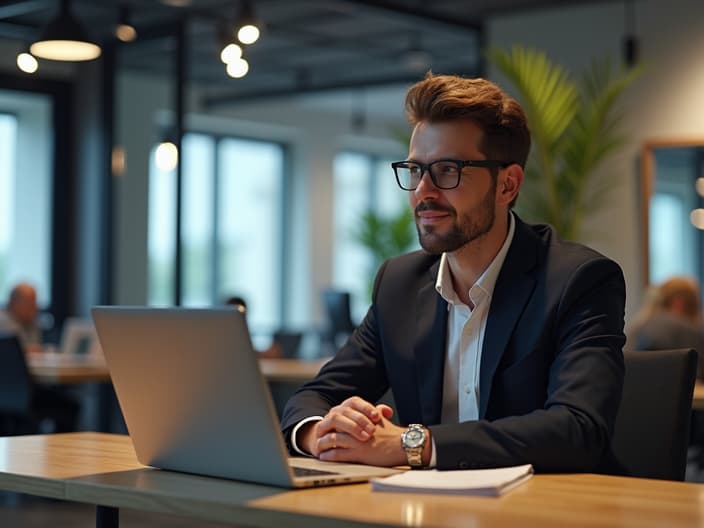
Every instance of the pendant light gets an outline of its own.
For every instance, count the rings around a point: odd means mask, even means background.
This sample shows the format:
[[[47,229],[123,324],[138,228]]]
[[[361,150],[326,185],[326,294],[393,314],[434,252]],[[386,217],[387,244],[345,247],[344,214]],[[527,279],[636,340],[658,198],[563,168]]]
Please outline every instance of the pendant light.
[[[88,37],[85,31],[71,13],[68,0],[60,0],[60,10],[58,15],[50,21],[42,32],[39,39],[30,46],[31,55],[46,59],[62,61],[85,61],[94,59],[100,56],[102,50],[97,43]]]

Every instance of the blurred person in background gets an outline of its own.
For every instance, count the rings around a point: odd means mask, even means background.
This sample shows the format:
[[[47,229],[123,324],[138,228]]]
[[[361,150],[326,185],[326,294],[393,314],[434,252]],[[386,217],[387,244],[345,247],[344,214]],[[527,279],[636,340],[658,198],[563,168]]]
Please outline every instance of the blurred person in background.
[[[17,335],[26,352],[41,351],[42,343],[42,331],[38,321],[39,309],[37,303],[37,296],[35,288],[29,283],[23,282],[16,285],[11,291],[5,311],[0,313],[0,333]]]
[[[698,378],[704,380],[704,325],[702,317],[699,285],[696,280],[688,277],[675,276],[652,288],[647,293],[643,306],[628,329],[626,350],[657,350],[683,348],[694,348],[699,355]]]

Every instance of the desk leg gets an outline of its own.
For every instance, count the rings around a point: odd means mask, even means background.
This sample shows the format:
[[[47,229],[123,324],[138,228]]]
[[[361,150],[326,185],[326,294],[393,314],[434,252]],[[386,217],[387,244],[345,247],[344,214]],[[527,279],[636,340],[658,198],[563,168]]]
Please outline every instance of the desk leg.
[[[97,505],[96,508],[96,528],[119,528],[119,508]]]

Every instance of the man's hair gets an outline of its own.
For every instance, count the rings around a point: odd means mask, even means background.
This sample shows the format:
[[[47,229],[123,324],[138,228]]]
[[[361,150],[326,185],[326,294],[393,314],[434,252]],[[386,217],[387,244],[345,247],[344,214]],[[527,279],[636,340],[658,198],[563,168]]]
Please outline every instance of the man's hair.
[[[425,121],[433,123],[460,120],[472,120],[484,133],[478,149],[488,158],[518,164],[524,168],[530,148],[530,135],[524,111],[518,102],[502,91],[496,84],[481,78],[469,79],[448,75],[433,75],[430,71],[424,79],[411,87],[407,93],[405,105],[409,123],[413,126],[420,122]]]
[[[659,288],[659,295],[658,299],[659,303],[662,308],[668,309],[674,304],[679,301],[684,316],[696,321],[700,315],[699,285],[695,279],[687,277],[672,277],[661,284]]]

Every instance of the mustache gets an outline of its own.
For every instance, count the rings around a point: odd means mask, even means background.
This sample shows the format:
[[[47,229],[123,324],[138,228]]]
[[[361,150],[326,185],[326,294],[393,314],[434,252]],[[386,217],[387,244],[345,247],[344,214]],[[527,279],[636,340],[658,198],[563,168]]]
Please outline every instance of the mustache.
[[[420,202],[416,207],[414,211],[416,216],[423,211],[439,211],[448,213],[452,215],[456,215],[456,211],[452,207],[448,206],[443,206],[432,201],[430,202]]]

